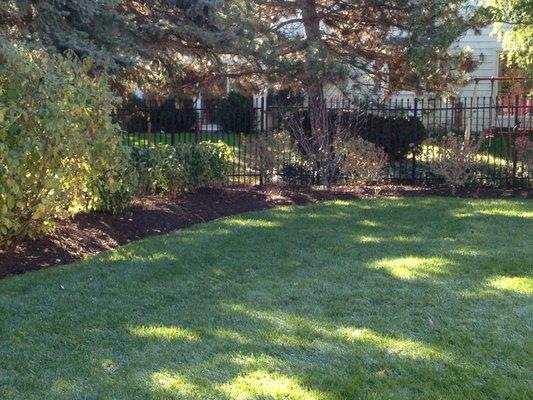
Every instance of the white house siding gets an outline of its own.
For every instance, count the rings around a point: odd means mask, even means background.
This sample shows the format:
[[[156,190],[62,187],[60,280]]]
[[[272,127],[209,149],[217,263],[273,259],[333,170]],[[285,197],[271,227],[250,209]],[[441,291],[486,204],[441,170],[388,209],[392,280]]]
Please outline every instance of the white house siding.
[[[470,74],[472,79],[477,78],[498,77],[499,73],[499,58],[502,48],[501,43],[496,35],[492,34],[493,28],[492,24],[482,29],[481,34],[476,34],[472,31],[468,31],[464,36],[459,39],[453,48],[458,50],[462,48],[470,48],[474,59],[480,62],[476,70]],[[485,97],[496,96],[498,92],[498,82],[494,82],[493,88],[490,81],[479,81],[477,86],[472,82],[461,88],[457,88],[458,95],[461,97]],[[483,53],[483,60],[480,59]]]

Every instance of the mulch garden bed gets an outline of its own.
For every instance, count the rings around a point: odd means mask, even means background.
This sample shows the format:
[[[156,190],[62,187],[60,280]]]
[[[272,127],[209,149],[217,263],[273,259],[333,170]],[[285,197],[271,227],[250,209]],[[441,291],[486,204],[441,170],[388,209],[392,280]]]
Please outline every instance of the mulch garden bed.
[[[199,223],[210,221],[222,217],[249,211],[262,210],[284,205],[303,205],[331,199],[352,199],[379,196],[398,196],[451,195],[447,189],[437,189],[418,186],[390,185],[360,189],[344,188],[328,189],[273,185],[257,187],[231,187],[201,190],[196,193],[185,193],[173,199],[155,196],[150,196],[136,199],[134,203],[125,213],[116,216],[102,213],[83,213],[60,222],[55,230],[34,241],[26,241],[10,252],[0,251],[0,278],[56,265],[65,264],[148,236],[162,234]],[[466,190],[456,194],[462,197],[495,198],[502,197],[532,197],[531,190],[513,190],[481,189],[473,191]]]

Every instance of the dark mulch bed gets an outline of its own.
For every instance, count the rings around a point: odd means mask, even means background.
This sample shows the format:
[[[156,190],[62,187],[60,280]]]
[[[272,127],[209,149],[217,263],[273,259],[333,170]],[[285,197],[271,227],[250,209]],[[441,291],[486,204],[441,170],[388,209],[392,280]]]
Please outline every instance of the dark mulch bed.
[[[100,213],[84,213],[60,222],[57,229],[37,240],[24,242],[14,251],[6,252],[0,250],[0,278],[56,265],[69,263],[89,255],[95,254],[144,237],[166,233],[181,228],[227,216],[249,211],[261,210],[283,205],[303,205],[319,201],[335,199],[351,199],[375,196],[399,196],[450,195],[449,190],[428,188],[418,186],[390,185],[360,189],[337,188],[333,190],[272,185],[257,187],[232,187],[201,190],[196,193],[183,194],[174,199],[152,196],[137,199],[127,212],[117,216]],[[467,197],[531,197],[531,191],[516,190],[504,191],[495,189],[491,190],[462,191],[456,195]]]

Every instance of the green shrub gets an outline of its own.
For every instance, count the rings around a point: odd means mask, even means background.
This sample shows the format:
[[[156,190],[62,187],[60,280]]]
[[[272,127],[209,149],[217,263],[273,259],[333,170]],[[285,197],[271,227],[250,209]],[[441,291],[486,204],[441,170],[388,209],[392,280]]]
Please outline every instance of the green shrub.
[[[133,167],[131,150],[124,146],[120,146],[115,152],[116,162],[110,162],[97,166],[95,176],[97,177],[92,186],[90,191],[94,196],[94,203],[92,208],[98,211],[102,211],[111,212],[115,214],[122,212],[130,205],[139,187],[139,177],[136,170]]]
[[[175,132],[192,132],[197,124],[198,116],[198,112],[194,108],[193,100],[184,100],[179,102],[172,98],[168,98],[158,108],[153,109],[151,117],[154,131]]]
[[[253,98],[246,96],[232,90],[225,98],[220,101],[218,106],[215,110],[215,119],[225,132],[240,133],[248,134],[254,132],[256,120],[255,111],[253,105]]]
[[[144,194],[149,193],[161,193],[173,195],[181,191],[194,191],[202,187],[211,187],[222,183],[228,179],[232,158],[231,149],[223,142],[202,142],[198,144],[180,144],[175,147],[169,146],[156,146],[151,148],[137,149],[132,149],[133,164],[139,184],[139,192]]]
[[[382,148],[385,152],[391,161],[399,161],[405,159],[408,153],[412,150],[413,146],[419,146],[427,137],[427,131],[420,119],[412,117],[394,116],[387,116],[368,114],[363,118],[363,122],[359,130],[359,135],[364,139]]]
[[[145,148],[133,147],[131,150],[131,156],[134,170],[137,177],[137,193],[141,195],[155,193],[160,190],[164,182],[163,167],[163,154],[160,148]]]
[[[121,127],[128,132],[146,132],[148,129],[148,122],[150,121],[152,132],[191,132],[195,129],[198,119],[198,113],[192,100],[186,99],[180,101],[174,98],[167,98],[159,104],[147,104],[145,100],[134,95],[125,100],[123,104],[117,112],[117,120]]]
[[[351,131],[354,138],[359,136],[368,141],[383,149],[390,161],[399,161],[404,160],[413,147],[419,146],[428,136],[427,130],[419,118],[410,117],[398,115],[378,115],[370,113],[362,113],[358,111],[340,111],[337,109],[328,109],[328,120],[331,126],[337,126],[342,129]],[[289,118],[295,118],[294,115],[302,120],[301,124],[310,136],[311,128],[308,109],[299,109],[295,112],[289,113]]]
[[[51,56],[42,51],[33,51],[3,43],[0,47],[0,247],[14,246],[19,241],[27,236],[34,238],[39,234],[52,228],[56,219],[83,210],[96,208],[105,209],[112,203],[106,196],[110,193],[115,194],[123,190],[116,187],[103,190],[102,181],[110,171],[118,171],[121,167],[115,165],[122,163],[121,157],[120,138],[109,117],[117,101],[108,88],[106,74],[90,76],[91,63],[87,60],[82,63],[70,56]],[[118,209],[115,204],[110,209]]]
[[[218,185],[227,180],[229,174],[232,157],[231,149],[224,142],[202,142],[198,144],[186,144],[176,147],[177,156],[181,163],[182,167],[182,184],[184,189],[193,191],[203,187],[210,187]]]

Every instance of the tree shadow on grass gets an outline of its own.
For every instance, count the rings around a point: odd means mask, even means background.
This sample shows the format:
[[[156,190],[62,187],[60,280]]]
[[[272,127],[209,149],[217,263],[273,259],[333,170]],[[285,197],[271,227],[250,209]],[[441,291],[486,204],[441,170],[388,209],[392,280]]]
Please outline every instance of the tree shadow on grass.
[[[528,372],[532,341],[528,337],[533,306],[528,284],[531,274],[531,204],[519,201],[512,203],[512,212],[502,214],[497,201],[481,203],[435,199],[346,202],[302,208],[274,210],[264,214],[250,214],[148,240],[92,260],[92,269],[82,264],[73,271],[42,271],[42,282],[20,280],[1,302],[9,322],[4,331],[11,349],[6,360],[13,372],[5,373],[6,387],[21,390],[21,381],[45,393],[52,388],[58,396],[79,396],[88,388],[104,397],[215,398],[414,398],[425,397],[472,398],[487,397],[526,398],[531,389]],[[31,361],[47,365],[48,369],[31,383],[25,366]],[[43,315],[38,321],[28,317],[37,311]]]

